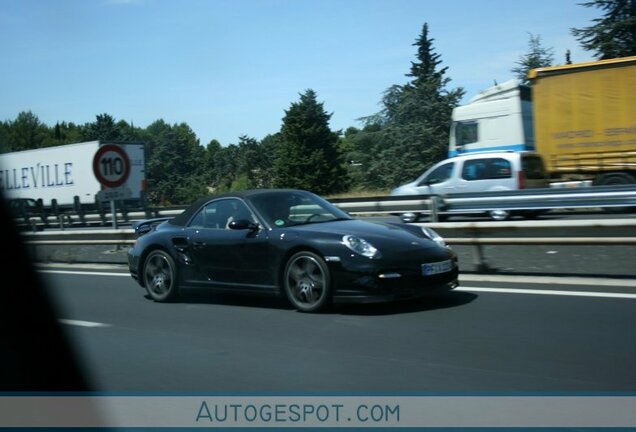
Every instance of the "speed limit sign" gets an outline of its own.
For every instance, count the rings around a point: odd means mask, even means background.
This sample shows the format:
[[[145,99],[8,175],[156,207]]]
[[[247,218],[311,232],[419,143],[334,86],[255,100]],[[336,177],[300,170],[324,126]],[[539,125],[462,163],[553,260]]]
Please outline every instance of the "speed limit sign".
[[[98,181],[104,186],[108,188],[116,188],[123,185],[128,179],[130,172],[130,162],[127,153],[122,147],[112,144],[108,144],[99,148],[93,159],[93,172]]]

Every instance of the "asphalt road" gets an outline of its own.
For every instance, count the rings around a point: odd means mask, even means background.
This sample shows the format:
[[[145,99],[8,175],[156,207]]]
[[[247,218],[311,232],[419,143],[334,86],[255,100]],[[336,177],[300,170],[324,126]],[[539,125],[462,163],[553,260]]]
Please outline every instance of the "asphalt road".
[[[157,304],[144,297],[145,293],[126,274],[111,275],[109,270],[83,269],[76,265],[71,272],[48,269],[42,274],[58,306],[59,321],[76,347],[97,391],[198,392],[359,392],[402,393],[415,392],[636,391],[636,294],[636,283],[632,280],[516,279],[462,275],[462,290],[415,302],[337,306],[322,314],[302,314],[276,299],[213,295],[193,291],[181,303]]]

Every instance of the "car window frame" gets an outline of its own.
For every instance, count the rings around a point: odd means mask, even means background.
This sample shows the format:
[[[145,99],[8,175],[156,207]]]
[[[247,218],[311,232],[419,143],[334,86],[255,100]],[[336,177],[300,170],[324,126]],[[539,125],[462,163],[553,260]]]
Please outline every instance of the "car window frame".
[[[258,223],[258,219],[254,212],[245,201],[237,197],[225,197],[221,198],[217,198],[209,201],[202,205],[199,209],[187,223],[186,227],[196,229],[221,230],[230,229],[227,222],[224,227],[214,226],[206,226],[205,221],[205,214],[204,216],[203,225],[194,225],[195,220],[202,214],[204,214],[207,207],[213,204],[217,205],[223,202],[236,202],[243,206],[249,215],[251,217],[247,220]],[[228,222],[230,217],[234,217],[234,215],[228,216]],[[238,218],[233,220],[239,220]]]
[[[494,156],[492,157],[485,157],[466,160],[463,163],[460,176],[461,179],[468,182],[494,180],[509,180],[513,178],[514,171],[513,166],[513,162],[509,159],[499,156]],[[500,168],[500,170],[507,169],[508,173],[505,175],[493,175],[495,165],[500,162],[504,162],[508,167]],[[482,174],[477,174],[473,177],[468,175],[468,169],[474,167],[478,170],[477,165],[483,164],[482,170]]]
[[[431,185],[438,184],[445,182],[452,178],[455,168],[455,161],[448,161],[438,165],[438,166],[434,167],[418,181],[417,185],[418,187]],[[429,181],[432,175],[439,170],[447,167],[451,167],[448,171],[448,175],[446,178],[433,182]]]

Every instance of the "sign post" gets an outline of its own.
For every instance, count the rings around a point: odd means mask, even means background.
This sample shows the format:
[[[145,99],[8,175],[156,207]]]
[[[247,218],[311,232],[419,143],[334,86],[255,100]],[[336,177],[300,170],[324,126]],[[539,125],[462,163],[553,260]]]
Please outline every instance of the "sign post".
[[[98,200],[110,201],[111,212],[113,220],[113,228],[117,229],[117,220],[115,204],[115,200],[119,200],[127,198],[130,194],[130,190],[122,187],[128,179],[130,172],[130,161],[126,152],[122,147],[112,144],[108,144],[100,147],[95,154],[93,161],[93,173],[104,189],[98,193]]]

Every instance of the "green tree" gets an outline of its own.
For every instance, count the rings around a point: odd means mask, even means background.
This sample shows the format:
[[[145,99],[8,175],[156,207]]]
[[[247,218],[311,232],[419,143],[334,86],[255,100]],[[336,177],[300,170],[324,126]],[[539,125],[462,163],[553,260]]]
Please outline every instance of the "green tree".
[[[82,128],[74,123],[57,122],[54,127],[50,129],[50,133],[43,143],[45,147],[55,146],[73,143],[78,143],[82,141]]]
[[[232,144],[221,148],[213,155],[213,181],[212,183],[217,192],[224,192],[232,190],[232,186],[238,175],[239,146]]]
[[[367,186],[375,188],[389,188],[416,177],[428,166],[444,158],[447,152],[452,109],[457,106],[464,93],[463,88],[448,89],[451,80],[446,76],[447,68],[441,66],[441,56],[434,51],[433,40],[430,36],[426,22],[414,44],[417,48],[416,61],[411,62],[410,72],[406,76],[412,78],[406,85],[393,85],[385,91],[382,102],[383,108],[380,113],[363,119],[366,128],[353,138],[354,147],[365,172],[362,182]]]
[[[310,89],[300,95],[300,101],[293,103],[285,113],[281,130],[281,141],[278,148],[278,157],[275,163],[275,186],[307,189],[319,194],[327,194],[341,191],[347,186],[345,172],[337,146],[338,135],[330,130],[329,125],[331,114],[325,112],[323,103],[318,103],[316,93]]]
[[[9,123],[2,121],[0,121],[0,154],[10,152],[11,150],[8,135],[9,137]]]
[[[185,123],[170,125],[161,120],[157,120],[147,127],[146,154],[146,175],[148,182],[148,197],[151,202],[162,204],[187,204],[208,193],[204,173],[205,166],[202,162],[205,157],[205,149],[201,146],[193,131]]]
[[[220,142],[216,139],[212,139],[206,147],[205,158],[205,171],[204,176],[206,180],[206,183],[215,186],[215,182],[216,178],[215,173],[216,168],[215,163],[216,158],[217,154],[222,151],[222,146]]]
[[[242,188],[261,188],[271,186],[271,166],[274,162],[272,155],[264,148],[264,144],[253,138],[245,136],[241,136],[239,140],[239,146],[238,150],[239,154],[237,172],[238,176],[245,179]]]
[[[139,142],[143,141],[147,138],[147,134],[143,128],[135,127],[131,120],[130,124],[124,120],[117,121],[116,128],[119,133],[120,140],[126,142]]]
[[[529,33],[528,52],[515,63],[517,65],[510,70],[522,84],[529,85],[528,72],[532,69],[549,66],[553,64],[554,54],[553,48],[549,48],[543,47],[540,36]]]
[[[17,151],[33,149],[43,147],[46,140],[50,133],[48,128],[45,124],[41,123],[38,117],[30,111],[19,113],[14,121],[7,123],[6,130],[6,146],[9,151]]]
[[[636,0],[592,0],[580,4],[589,8],[593,7],[603,11],[603,16],[593,20],[594,24],[588,27],[571,29],[572,35],[576,37],[583,48],[594,52],[598,59],[608,59],[636,55]]]
[[[96,121],[92,123],[88,123],[83,126],[82,133],[82,141],[92,141],[96,140],[105,141],[123,141],[124,136],[119,124],[117,124],[112,116],[104,113],[96,116]]]
[[[275,167],[278,153],[278,149],[281,144],[282,138],[280,133],[267,135],[261,142],[260,145],[260,150],[262,153],[261,165],[258,177],[258,187],[262,187],[267,188],[274,187],[275,171]]]

